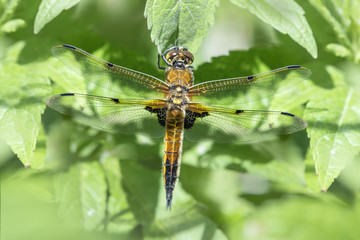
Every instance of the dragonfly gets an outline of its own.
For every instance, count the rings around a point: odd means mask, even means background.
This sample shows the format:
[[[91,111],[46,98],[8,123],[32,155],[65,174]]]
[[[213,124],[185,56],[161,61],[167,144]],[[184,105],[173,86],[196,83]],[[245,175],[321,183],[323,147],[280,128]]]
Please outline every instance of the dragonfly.
[[[158,68],[165,72],[165,81],[150,75],[108,62],[92,55],[76,47],[64,44],[52,48],[53,55],[71,69],[84,77],[90,82],[101,88],[107,89],[110,96],[99,96],[80,93],[63,93],[52,97],[47,100],[47,105],[63,114],[72,116],[76,120],[99,129],[112,132],[129,133],[142,133],[152,137],[164,137],[164,150],[162,164],[162,177],[165,189],[166,199],[166,209],[171,210],[174,189],[179,177],[183,141],[184,137],[190,141],[209,141],[229,143],[249,143],[273,138],[279,135],[290,134],[304,129],[308,126],[305,120],[288,112],[278,111],[252,110],[240,108],[229,108],[225,106],[244,104],[253,101],[264,99],[295,86],[311,76],[311,69],[298,65],[292,65],[255,75],[213,80],[194,84],[193,66],[194,56],[187,48],[180,46],[173,46],[160,55],[157,62]],[[161,66],[161,59],[165,66]]]

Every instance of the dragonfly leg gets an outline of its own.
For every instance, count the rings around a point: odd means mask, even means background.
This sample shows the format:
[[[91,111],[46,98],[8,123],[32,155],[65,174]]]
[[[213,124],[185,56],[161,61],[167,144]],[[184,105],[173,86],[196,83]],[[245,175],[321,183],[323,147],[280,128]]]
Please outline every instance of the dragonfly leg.
[[[158,59],[157,64],[159,69],[164,70],[167,68],[160,66],[160,60],[161,56],[162,55],[158,54]]]

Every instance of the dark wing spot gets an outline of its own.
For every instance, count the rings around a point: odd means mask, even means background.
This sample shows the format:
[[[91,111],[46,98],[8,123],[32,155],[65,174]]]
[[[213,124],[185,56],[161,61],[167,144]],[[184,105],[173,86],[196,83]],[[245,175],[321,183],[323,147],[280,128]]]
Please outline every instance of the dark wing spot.
[[[290,113],[285,112],[281,112],[282,115],[285,115],[293,117],[296,116]]]
[[[60,94],[60,96],[73,96],[76,94],[72,93],[62,93],[64,94]]]
[[[301,66],[299,65],[293,65],[286,67],[289,69],[294,69],[301,68]]]
[[[210,115],[209,114],[208,112],[202,112],[200,116],[200,118],[202,118]]]
[[[69,45],[65,44],[61,45],[66,48],[73,49],[73,50],[78,49],[76,47]]]
[[[253,80],[254,76],[248,76],[247,79],[249,81]]]
[[[208,112],[204,112],[200,113],[194,112],[190,110],[186,110],[186,114],[184,122],[184,128],[186,129],[190,129],[194,124],[196,120],[196,118],[202,118],[208,116],[209,114]]]
[[[150,112],[151,113],[155,113],[157,115],[159,124],[164,127],[165,127],[166,116],[167,108],[168,107],[162,108],[157,108],[153,109],[152,107],[148,106],[146,106],[145,109],[146,110]]]
[[[119,103],[119,99],[113,98],[111,98],[112,101],[116,103]]]

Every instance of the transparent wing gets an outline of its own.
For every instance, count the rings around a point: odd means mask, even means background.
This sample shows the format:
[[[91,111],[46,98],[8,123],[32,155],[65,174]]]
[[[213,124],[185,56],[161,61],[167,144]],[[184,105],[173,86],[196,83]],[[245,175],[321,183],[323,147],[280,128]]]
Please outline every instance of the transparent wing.
[[[196,119],[192,127],[186,130],[185,131],[185,137],[191,141],[205,141],[228,142],[248,143],[273,138],[280,135],[290,134],[301,130],[307,128],[307,123],[301,118],[289,113],[276,111],[241,110],[235,110],[224,108],[219,108],[207,106],[199,104],[190,104],[188,114],[193,115]],[[191,119],[191,116],[187,115],[187,119]]]
[[[266,98],[280,92],[290,89],[311,76],[311,70],[301,66],[295,65],[281,68],[257,75],[209,81],[192,86],[189,90],[189,95],[192,99],[193,102],[199,102],[208,104],[223,105],[237,105],[246,103]]]
[[[111,92],[113,92],[115,97],[128,98],[163,98],[169,87],[165,82],[152,76],[123,67],[111,63],[98,58],[78,48],[68,45],[59,45],[52,48],[51,50],[54,56],[72,70],[89,81]]]
[[[71,116],[76,120],[80,122],[106,131],[126,133],[143,133],[153,137],[162,137],[164,134],[164,129],[159,123],[156,114],[152,114],[148,109],[160,109],[166,107],[166,102],[161,100],[151,100],[147,101],[139,100],[126,100],[81,94],[69,93],[52,96],[47,102],[47,105],[63,114]]]

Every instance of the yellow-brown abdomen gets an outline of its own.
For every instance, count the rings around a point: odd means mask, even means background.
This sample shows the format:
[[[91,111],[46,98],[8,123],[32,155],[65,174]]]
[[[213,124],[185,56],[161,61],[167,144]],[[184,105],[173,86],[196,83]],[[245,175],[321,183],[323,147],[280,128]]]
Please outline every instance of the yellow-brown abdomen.
[[[165,127],[166,127],[164,156],[163,165],[163,171],[164,183],[166,191],[167,204],[167,208],[171,210],[171,204],[173,192],[179,174],[181,159],[182,144],[185,112],[186,111],[178,109],[180,110],[167,110],[166,122]]]

